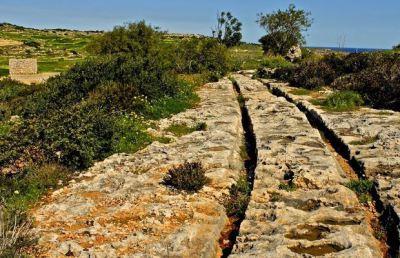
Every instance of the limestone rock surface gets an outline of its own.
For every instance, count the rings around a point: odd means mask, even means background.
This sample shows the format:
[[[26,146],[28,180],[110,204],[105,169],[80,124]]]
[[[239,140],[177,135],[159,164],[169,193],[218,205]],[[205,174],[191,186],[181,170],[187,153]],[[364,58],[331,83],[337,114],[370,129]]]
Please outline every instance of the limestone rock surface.
[[[392,206],[397,215],[400,219],[400,113],[388,110],[378,110],[370,108],[361,108],[357,110],[349,112],[329,112],[318,106],[311,104],[310,100],[314,98],[313,96],[292,94],[294,88],[285,83],[278,83],[266,80],[265,82],[273,90],[305,108],[314,118],[318,120],[335,135],[338,140],[341,141],[348,151],[347,155],[349,159],[357,162],[365,174],[367,178],[376,182],[379,196],[386,206]]]
[[[36,250],[38,256],[51,257],[62,257],[66,255],[78,257],[216,257],[221,251],[217,242],[228,219],[221,201],[222,196],[237,179],[243,166],[240,156],[240,148],[243,143],[243,133],[240,110],[231,82],[226,79],[203,87],[198,91],[201,101],[197,107],[160,122],[160,131],[172,123],[188,123],[203,122],[207,124],[206,131],[199,131],[177,138],[171,144],[163,144],[155,142],[143,150],[133,154],[116,154],[95,165],[65,187],[52,193],[42,204],[32,211],[35,221],[35,227],[39,240]],[[201,161],[206,170],[206,174],[212,182],[196,194],[187,194],[173,190],[161,184],[163,178],[167,170],[186,161]]]
[[[253,129],[256,136],[258,155],[258,162],[255,174],[254,188],[249,206],[246,213],[246,217],[241,226],[237,243],[232,257],[309,257],[313,256],[340,257],[382,257],[380,243],[375,239],[366,211],[361,207],[356,194],[343,185],[349,180],[346,175],[324,143],[318,131],[311,126],[306,117],[298,108],[281,97],[277,97],[270,93],[262,83],[238,74],[235,78],[239,85],[252,121]]]

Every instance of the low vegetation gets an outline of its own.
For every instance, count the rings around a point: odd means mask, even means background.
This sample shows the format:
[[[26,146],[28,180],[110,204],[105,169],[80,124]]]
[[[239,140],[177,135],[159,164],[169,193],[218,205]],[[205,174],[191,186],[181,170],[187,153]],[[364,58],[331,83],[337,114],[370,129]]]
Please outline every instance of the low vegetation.
[[[364,102],[361,96],[361,95],[356,92],[350,91],[337,91],[339,92],[330,93],[332,94],[328,95],[326,99],[322,100],[316,100],[312,102],[314,103],[322,106],[326,109],[330,111],[342,112],[345,111],[351,111],[356,109],[364,104]]]
[[[288,192],[292,192],[297,190],[297,186],[291,181],[287,181],[289,182],[281,183],[280,183],[278,187],[280,190],[284,190]]]
[[[31,229],[31,222],[23,217],[20,217],[24,215],[5,213],[0,205],[0,257],[21,257],[23,254],[23,248],[33,243],[35,239],[33,233]]]
[[[290,91],[290,94],[301,96],[302,95],[310,95],[313,91],[302,88],[296,88],[298,89],[294,89]]]
[[[205,176],[205,170],[200,162],[196,162],[192,163],[186,162],[185,163],[169,170],[163,180],[163,184],[171,187],[177,190],[182,190],[190,193],[199,191],[207,184],[210,182],[210,179]]]
[[[229,217],[242,218],[244,217],[246,210],[250,200],[250,194],[251,190],[250,185],[245,174],[242,174],[235,184],[231,186],[229,190],[229,194],[225,198],[224,205],[226,212]]]
[[[372,181],[362,179],[360,180],[352,180],[346,184],[346,188],[347,187],[352,190],[356,193],[361,203],[366,204],[370,202],[371,202],[372,198],[370,194],[371,191],[374,185]]]
[[[202,122],[190,127],[185,124],[173,124],[169,126],[166,130],[167,131],[173,133],[175,136],[180,137],[191,133],[197,131],[204,131],[208,128],[207,127],[206,123]]]

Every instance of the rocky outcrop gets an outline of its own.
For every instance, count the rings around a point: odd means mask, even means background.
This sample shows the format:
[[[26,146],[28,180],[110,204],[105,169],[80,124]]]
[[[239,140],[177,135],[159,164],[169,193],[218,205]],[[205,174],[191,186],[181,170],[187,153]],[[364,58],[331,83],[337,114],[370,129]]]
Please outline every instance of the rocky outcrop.
[[[237,243],[232,256],[237,257],[257,256],[262,257],[308,257],[308,255],[323,255],[331,257],[382,257],[379,243],[374,237],[366,212],[361,206],[355,193],[343,185],[349,180],[321,139],[319,132],[311,127],[305,115],[292,104],[285,99],[276,97],[269,92],[263,84],[240,75],[234,76],[245,99],[257,142],[258,164],[255,173],[254,187],[249,205],[237,239]]]
[[[357,110],[349,112],[330,112],[326,111],[322,108],[310,103],[314,96],[304,95],[298,96],[291,93],[294,88],[285,83],[275,83],[267,80],[265,82],[272,90],[294,102],[308,112],[316,120],[320,122],[333,137],[335,137],[338,143],[343,150],[345,156],[354,163],[367,178],[375,181],[377,185],[377,189],[380,201],[382,201],[387,211],[395,213],[394,222],[398,226],[400,215],[400,113],[387,110],[379,110],[368,108],[361,108]]]
[[[361,108],[357,110],[349,112],[329,112],[318,106],[311,104],[310,100],[314,98],[313,96],[305,95],[298,96],[291,93],[295,88],[283,83],[277,83],[268,80],[263,81],[276,93],[285,97],[296,104],[307,112],[315,120],[319,122],[336,141],[338,146],[342,151],[344,156],[351,161],[366,178],[375,181],[378,201],[383,203],[383,222],[386,226],[394,248],[399,250],[399,241],[400,229],[399,225],[400,209],[400,113],[386,110],[377,110],[369,108]]]
[[[218,83],[208,84],[198,92],[201,102],[197,107],[160,122],[160,127],[164,128],[173,123],[190,123],[205,122],[208,130],[195,132],[179,138],[169,144],[154,143],[136,154],[117,154],[97,164],[68,186],[56,191],[32,212],[35,219],[35,227],[39,240],[36,250],[38,256],[55,257],[66,255],[80,257],[171,257],[215,257],[221,252],[218,243],[221,232],[228,220],[221,202],[222,196],[237,179],[243,166],[240,156],[240,148],[243,143],[243,133],[240,110],[231,82],[225,79]],[[160,184],[167,170],[186,161],[200,161],[206,169],[206,174],[212,182],[196,194],[187,194],[170,189]]]
[[[302,56],[302,50],[300,46],[299,45],[295,45],[290,48],[286,56],[286,58],[292,62],[296,60],[296,59],[300,59]]]

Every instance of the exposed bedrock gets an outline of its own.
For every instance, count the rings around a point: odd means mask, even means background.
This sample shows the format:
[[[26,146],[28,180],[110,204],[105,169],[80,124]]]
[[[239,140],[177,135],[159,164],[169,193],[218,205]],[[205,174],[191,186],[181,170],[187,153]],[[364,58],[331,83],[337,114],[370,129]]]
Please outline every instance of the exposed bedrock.
[[[295,95],[291,93],[294,88],[285,83],[278,83],[264,79],[264,83],[276,94],[284,97],[295,104],[306,112],[310,118],[317,122],[336,143],[337,148],[347,159],[351,160],[353,165],[361,175],[376,183],[376,189],[375,198],[382,212],[382,223],[388,232],[388,243],[390,244],[392,255],[398,255],[400,248],[400,242],[399,238],[400,232],[399,220],[400,216],[400,113],[387,110],[378,110],[370,108],[361,108],[357,110],[349,112],[329,112],[311,103],[312,96],[304,95]]]
[[[218,242],[220,235],[228,220],[221,202],[223,194],[227,194],[230,186],[238,179],[243,163],[240,157],[240,149],[243,144],[243,133],[240,109],[231,83],[228,79],[202,87],[198,93],[202,100],[196,108],[188,110],[160,123],[160,128],[165,128],[171,124],[182,123],[189,125],[197,123],[206,123],[208,129],[189,134],[176,139],[168,145],[155,142],[143,150],[135,154],[116,154],[97,164],[68,186],[56,191],[32,212],[35,219],[35,229],[39,237],[38,254],[48,257],[59,257],[65,255],[80,257],[130,257],[134,256],[145,257],[214,257],[220,255],[221,251]],[[172,190],[160,184],[167,170],[186,161],[193,161],[202,163],[211,182],[196,194],[186,194]]]
[[[279,98],[270,93],[262,83],[236,74],[234,78],[239,86],[242,94],[246,101],[246,106],[250,115],[257,143],[258,163],[255,173],[254,187],[245,219],[242,223],[236,247],[233,252],[234,257],[256,256],[263,257],[306,257],[312,255],[322,255],[332,257],[382,257],[380,242],[375,239],[367,213],[360,204],[355,193],[343,185],[349,180],[346,175],[324,143],[318,131],[311,126],[306,117],[295,105],[290,103],[284,98]]]

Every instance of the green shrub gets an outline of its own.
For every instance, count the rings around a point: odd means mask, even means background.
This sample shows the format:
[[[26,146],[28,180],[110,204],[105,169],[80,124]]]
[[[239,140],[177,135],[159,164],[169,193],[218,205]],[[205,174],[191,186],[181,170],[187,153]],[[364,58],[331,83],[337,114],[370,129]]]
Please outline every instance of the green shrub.
[[[39,42],[32,40],[25,40],[24,39],[23,44],[26,46],[37,48],[40,48],[41,44]]]
[[[40,135],[41,142],[48,155],[47,156],[52,159],[56,159],[56,153],[60,153],[59,161],[64,165],[78,169],[83,169],[88,167],[93,164],[94,160],[102,159],[111,153],[112,149],[111,142],[114,133],[113,129],[114,121],[111,115],[99,109],[90,109],[78,104],[68,109],[64,109],[63,112],[58,112],[47,118],[42,119],[40,124],[37,124],[36,133]]]
[[[288,61],[283,57],[278,55],[279,56],[269,56],[263,60],[261,66],[265,68],[272,68],[270,69],[279,68],[283,68],[292,67],[294,66],[293,63],[292,63]]]
[[[202,189],[204,185],[210,182],[210,179],[205,176],[205,171],[201,163],[196,162],[192,163],[185,162],[185,163],[169,170],[167,174],[163,180],[163,184],[174,188],[178,190],[183,190],[189,192],[196,192]]]
[[[182,73],[187,73],[189,74],[207,72],[212,72],[214,77],[218,78],[226,74],[229,69],[228,49],[216,39],[204,39],[192,38],[183,40],[176,45],[173,52],[171,58],[175,63],[177,72]]]
[[[229,217],[233,216],[237,218],[241,218],[244,217],[248,204],[250,200],[250,195],[251,189],[248,181],[246,175],[242,175],[235,184],[230,187],[229,191],[229,195],[225,197],[224,205],[226,212]]]
[[[99,36],[88,44],[87,49],[90,53],[98,55],[99,54],[109,54],[130,53],[136,56],[145,56],[157,50],[160,44],[162,33],[158,31],[154,28],[146,24],[144,20],[137,23],[131,23],[124,26],[117,26],[111,32],[107,32]]]
[[[372,198],[370,194],[370,192],[372,189],[374,185],[375,184],[371,181],[367,180],[352,180],[346,184],[346,188],[347,187],[352,190],[356,193],[361,203],[366,204],[369,202],[371,202]]]
[[[199,122],[201,123],[197,123],[194,127],[195,131],[206,131],[207,129],[207,124],[204,122]]]
[[[363,105],[364,103],[363,99],[362,99],[361,95],[356,92],[350,91],[340,91],[331,94],[323,101],[322,101],[321,105],[332,111],[348,111],[353,110],[358,107]]]
[[[13,124],[7,123],[9,126],[6,133],[0,135],[0,167],[2,171],[5,169],[9,172],[18,172],[30,162],[38,161],[42,161],[41,155],[37,155],[37,152],[42,152],[40,144],[39,135],[36,133],[35,124],[33,121],[23,121],[20,123],[15,123]],[[19,166],[15,166],[18,160]]]
[[[39,84],[30,85],[26,85],[9,79],[4,79],[0,81],[0,121],[9,118],[10,116],[18,114],[21,110],[26,101],[29,96],[43,89],[43,85]]]
[[[283,80],[290,78],[287,75],[284,79],[283,77],[285,76],[279,77],[282,76],[277,74],[283,71],[291,70],[293,69],[295,65],[287,60],[281,56],[267,56],[262,62],[255,75],[256,78],[275,78]],[[273,69],[277,69],[275,71],[271,70]]]
[[[400,99],[397,97],[400,93],[400,53],[392,52],[378,52],[374,53],[364,53],[344,55],[338,54],[332,54],[325,56],[321,59],[302,62],[296,67],[279,68],[271,77],[290,82],[293,86],[297,86],[312,89],[327,85],[339,90],[355,91],[361,95],[367,105],[377,108],[383,108],[396,110],[400,110]]]
[[[118,94],[117,98],[125,95],[129,97],[136,96],[141,96],[145,97],[150,101],[158,99],[165,96],[174,96],[179,92],[182,85],[177,76],[171,70],[169,64],[165,63],[161,60],[153,60],[153,57],[146,58],[136,57],[129,55],[116,55],[92,59],[77,65],[66,73],[50,80],[46,84],[43,91],[32,95],[28,100],[24,112],[25,116],[41,114],[77,103],[88,97],[91,92],[96,91],[100,91],[104,87],[109,87],[105,91],[109,94]],[[122,84],[113,87],[109,85],[110,83]]]
[[[358,194],[362,194],[369,193],[372,189],[374,185],[375,184],[371,181],[361,179],[363,180],[352,180],[346,184],[346,188],[347,187],[352,190]]]

